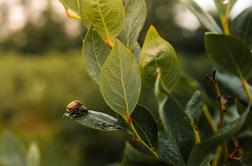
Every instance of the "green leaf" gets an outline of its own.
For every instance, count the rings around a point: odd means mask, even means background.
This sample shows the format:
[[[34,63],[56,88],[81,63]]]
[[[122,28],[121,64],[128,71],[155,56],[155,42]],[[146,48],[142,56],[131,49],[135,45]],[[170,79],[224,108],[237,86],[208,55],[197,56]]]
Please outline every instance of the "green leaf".
[[[146,85],[152,88],[153,88],[156,80],[157,75],[156,71],[159,67],[162,74],[161,75],[161,83],[163,87],[168,92],[169,92],[174,88],[177,83],[179,79],[180,73],[180,67],[179,62],[174,49],[169,43],[159,36],[159,35],[153,26],[151,26],[148,32],[142,49],[141,54],[139,61],[140,68],[142,76],[143,82]]]
[[[249,48],[240,40],[237,38],[233,36],[221,34],[207,33],[206,32],[205,39],[205,44],[206,50],[208,54],[215,62],[226,70],[239,76],[246,77],[251,71],[252,67],[252,55]]]
[[[214,136],[207,140],[203,141],[195,146],[192,151],[189,158],[188,165],[189,166],[191,166],[200,165],[207,156],[215,149],[226,140],[228,139],[237,133],[241,128],[244,124],[250,111],[250,105],[245,112],[236,120],[226,125],[217,132]]]
[[[227,0],[229,1],[223,0],[213,0],[215,1],[215,5],[218,11],[219,15],[224,16],[228,16],[233,7],[237,0]]]
[[[87,17],[80,6],[80,3],[83,1],[79,0],[60,0],[61,4],[62,3],[66,10],[71,10],[69,11],[73,12],[74,15],[81,17],[81,21],[84,26],[84,27],[88,28],[90,23],[89,22],[87,19]]]
[[[167,133],[168,132],[164,133],[159,133],[159,138],[158,151],[160,159],[161,160],[167,163],[172,166],[184,166],[185,164],[181,153],[178,146],[177,147],[176,141],[171,132]]]
[[[29,148],[27,155],[27,160],[26,158],[27,164],[27,166],[39,166],[40,164],[40,154],[39,149],[37,145],[38,144],[32,143]]]
[[[133,113],[132,112],[132,117],[133,123],[138,133],[143,140],[151,147],[156,147],[158,140],[158,130],[156,122],[151,112],[146,107],[139,105],[137,105]]]
[[[122,115],[128,114],[132,113],[138,101],[140,95],[141,85],[140,71],[139,71],[137,63],[133,54],[118,40],[110,53],[110,54],[104,64],[100,76],[100,88],[102,95],[109,106],[116,112]]]
[[[168,130],[172,130],[171,131],[174,136],[182,154],[184,158],[186,161],[189,155],[189,154],[195,143],[195,140],[193,127],[189,118],[184,110],[185,110],[177,100],[171,95],[167,96],[169,97],[164,110],[160,114],[161,120],[165,129],[166,132],[171,132]]]
[[[247,96],[244,90],[243,89],[241,81],[238,77],[229,73],[222,71],[218,70],[216,73],[216,79],[225,89],[226,90],[230,92],[237,97],[243,101],[248,102]],[[252,94],[252,86],[250,85],[249,84],[249,88]]]
[[[121,164],[121,166],[162,166],[160,165],[164,166],[167,164],[163,163],[157,159],[152,156],[142,153],[137,150],[132,146],[128,143],[127,142],[124,153],[124,158]]]
[[[242,40],[246,43],[249,48],[252,49],[252,30],[251,32],[252,26],[252,7],[250,7],[245,10],[239,15],[236,17],[232,24],[232,31],[236,33],[240,36]]]
[[[78,3],[79,0],[60,0],[60,1],[63,5],[64,7],[69,9],[76,13],[77,14],[79,14],[79,10]]]
[[[180,0],[181,2],[185,4],[198,19],[205,27],[213,32],[221,32],[221,29],[216,22],[212,16],[203,10],[201,8],[194,0]]]
[[[161,92],[160,88],[161,82],[160,84],[161,80],[161,72],[159,67],[157,70],[157,77],[154,88],[154,92],[158,105],[159,114],[162,113],[166,102],[167,102],[168,97],[162,92]],[[161,119],[162,121],[162,116]]]
[[[189,100],[190,98],[194,93],[198,88],[199,90],[199,85],[197,81],[196,81],[192,78],[186,74],[184,73],[182,73],[178,82],[178,83],[174,89],[173,92],[174,95],[185,98],[185,99]]]
[[[197,124],[199,121],[202,113],[202,109],[203,105],[201,97],[201,93],[200,91],[196,91],[193,95],[191,99],[189,101],[186,106],[186,109],[185,110],[188,116],[191,120],[191,123],[195,125],[197,125]]]
[[[1,136],[0,141],[0,165],[13,166],[25,166],[24,149],[23,145],[18,138],[10,132],[8,131],[4,131]]]
[[[210,164],[211,160],[215,157],[214,156],[213,154],[209,154],[202,162],[200,165],[201,166],[210,166]]]
[[[158,152],[161,160],[171,165],[185,165],[183,159],[182,155],[178,146],[175,138],[169,125],[165,125],[166,120],[165,122],[164,116],[162,116],[164,112],[164,108],[165,104],[166,103],[168,98],[165,94],[161,92],[160,88],[161,74],[160,68],[158,68],[157,71],[157,78],[155,84],[154,92],[158,103],[158,108],[161,121],[164,126],[165,130],[165,133],[159,133]]]
[[[110,41],[114,39],[120,33],[124,23],[125,15],[122,0],[80,0],[80,4],[81,12],[82,17],[87,17],[88,20],[97,31],[102,37],[105,40]]]
[[[102,39],[95,29],[91,26],[89,29],[83,42],[82,53],[85,66],[86,69],[91,78],[97,82],[99,85],[100,73],[101,69],[106,59],[109,54],[110,50],[107,45]]]
[[[139,35],[144,25],[146,18],[147,14],[147,10],[145,2],[145,0],[128,0],[126,1],[125,10],[126,17],[125,22],[123,28],[119,36],[119,38],[127,47],[131,49],[134,54],[134,51],[139,45],[137,44]],[[135,54],[137,56],[139,56],[139,54]]]
[[[89,109],[87,114],[80,117],[74,119],[76,122],[86,127],[99,130],[106,131],[110,131],[121,130],[122,128],[119,124],[117,119],[107,114],[100,112],[93,111]],[[65,113],[64,116],[64,117],[68,117],[71,118],[69,113]]]

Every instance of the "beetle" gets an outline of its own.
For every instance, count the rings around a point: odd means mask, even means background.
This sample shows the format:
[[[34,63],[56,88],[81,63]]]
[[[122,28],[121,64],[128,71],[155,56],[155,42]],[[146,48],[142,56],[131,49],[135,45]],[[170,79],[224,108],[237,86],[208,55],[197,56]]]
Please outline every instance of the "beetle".
[[[87,107],[83,106],[79,100],[75,100],[71,102],[67,105],[66,110],[66,112],[70,114],[68,115],[72,118],[77,118],[82,116],[88,113],[88,111]]]

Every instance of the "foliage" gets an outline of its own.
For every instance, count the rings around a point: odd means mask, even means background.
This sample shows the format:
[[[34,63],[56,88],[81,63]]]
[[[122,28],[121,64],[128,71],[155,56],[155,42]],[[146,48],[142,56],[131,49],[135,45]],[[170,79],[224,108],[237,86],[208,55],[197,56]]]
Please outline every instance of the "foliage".
[[[229,14],[236,1],[229,1],[222,3],[215,1],[223,32],[215,19],[208,13],[201,9],[197,3],[191,0],[182,0],[193,12],[210,32],[205,33],[205,45],[207,54],[219,67],[230,75],[235,75],[235,81],[224,73],[220,76],[214,72],[206,77],[213,85],[216,98],[212,98],[206,95],[204,91],[196,91],[186,105],[182,103],[176,93],[176,88],[181,88],[178,84],[184,77],[181,73],[181,66],[175,50],[172,45],[160,36],[154,26],[150,27],[142,47],[138,43],[138,37],[146,16],[146,5],[141,1],[129,0],[125,1],[119,0],[99,0],[95,1],[89,0],[71,1],[61,0],[67,11],[72,10],[77,15],[68,15],[82,23],[88,30],[83,45],[83,59],[90,77],[97,82],[104,100],[115,113],[117,118],[91,110],[78,116],[75,120],[84,126],[104,131],[119,130],[128,134],[135,139],[127,144],[122,165],[188,165],[192,166],[196,165],[223,164],[228,165],[234,162],[242,164],[241,157],[249,158],[250,151],[242,152],[239,142],[238,133],[243,129],[251,130],[251,115],[250,106],[252,102],[252,96],[247,79],[251,71],[252,54],[250,48],[250,37],[243,35],[242,39],[230,33]],[[151,112],[145,107],[138,105],[141,89],[145,86],[154,92],[158,106],[158,119],[154,118]],[[203,114],[215,133],[208,139],[204,138],[204,127],[199,123]],[[231,105],[236,104],[240,111],[237,116],[233,121],[224,120]],[[230,97],[224,96],[218,82],[221,77],[221,84],[227,85],[235,98],[239,100],[230,104]],[[247,32],[247,26],[241,26],[244,24],[248,25],[244,19],[251,18],[241,13],[241,23],[236,23]],[[242,92],[230,87],[230,81],[234,82],[235,86],[243,88]],[[82,107],[73,109],[72,113],[80,112]],[[219,114],[219,121],[214,121],[215,114]],[[212,154],[221,146],[221,153]],[[208,108],[219,111],[211,114]],[[132,10],[132,5],[137,6],[139,10]],[[235,149],[228,145],[234,143]],[[223,160],[219,160],[220,155],[223,155]],[[70,114],[65,114],[67,117],[71,118]],[[139,21],[135,21],[137,14]],[[189,86],[185,89],[193,88]]]
[[[26,152],[24,150],[23,143],[14,135],[8,131],[4,131],[2,135],[1,134],[0,145],[0,163],[1,165],[12,166],[18,165],[23,166],[36,166],[40,165],[40,153],[37,145],[34,143],[31,144],[27,152],[27,155]]]

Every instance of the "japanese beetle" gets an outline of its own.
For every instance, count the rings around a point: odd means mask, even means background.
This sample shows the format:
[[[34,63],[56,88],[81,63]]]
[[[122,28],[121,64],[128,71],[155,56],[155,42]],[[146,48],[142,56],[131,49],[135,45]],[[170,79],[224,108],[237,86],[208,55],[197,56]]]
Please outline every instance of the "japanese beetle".
[[[67,105],[66,112],[70,114],[68,115],[72,118],[75,118],[80,117],[88,113],[88,109],[79,102],[81,101],[75,100],[71,102]]]

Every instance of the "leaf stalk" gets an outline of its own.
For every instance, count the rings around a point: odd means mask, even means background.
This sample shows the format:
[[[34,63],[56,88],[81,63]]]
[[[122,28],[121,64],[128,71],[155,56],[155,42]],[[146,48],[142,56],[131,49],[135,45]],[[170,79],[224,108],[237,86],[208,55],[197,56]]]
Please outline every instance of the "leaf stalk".
[[[144,142],[136,130],[132,121],[130,115],[127,115],[123,117],[125,121],[128,125],[128,126],[133,134],[134,134],[135,137],[138,142],[139,143],[145,147],[151,154],[157,158],[159,158],[158,154],[156,154],[158,153],[153,150],[155,149],[151,147]]]

